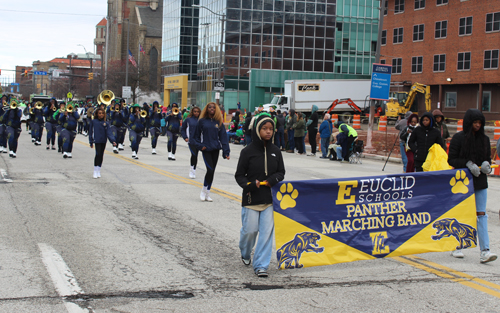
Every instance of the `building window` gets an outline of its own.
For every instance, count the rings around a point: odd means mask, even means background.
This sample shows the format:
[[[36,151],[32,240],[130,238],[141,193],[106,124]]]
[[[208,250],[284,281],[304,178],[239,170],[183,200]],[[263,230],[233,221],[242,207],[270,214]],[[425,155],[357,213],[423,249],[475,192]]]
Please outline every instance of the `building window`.
[[[484,57],[484,69],[496,69],[498,68],[499,58],[499,50],[485,50]]]
[[[424,24],[419,24],[421,25],[414,25],[413,28],[413,41],[423,41],[424,39]]]
[[[469,17],[460,18],[459,25],[459,35],[471,35],[472,33],[472,26],[473,16]]]
[[[433,71],[436,72],[443,72],[445,71],[445,67],[446,55],[444,54],[440,54],[442,55],[434,55],[434,60]]]
[[[262,54],[262,62],[265,62],[266,60],[266,51],[263,51]]]
[[[457,93],[455,92],[446,92],[445,95],[445,107],[448,108],[456,108],[457,98]]]
[[[248,57],[245,57],[244,60],[244,65],[245,67],[248,66]]]
[[[282,49],[277,49],[276,52],[276,57],[278,58],[282,58]]]
[[[403,27],[399,28],[395,28],[393,32],[393,44],[402,43],[403,41]]]
[[[402,72],[402,58],[396,58],[392,59],[392,74],[401,74]]]
[[[380,64],[386,64],[386,60],[385,59],[381,59],[380,62]]]
[[[419,57],[412,57],[412,73],[422,73],[423,63],[423,57],[421,56],[417,56]]]
[[[425,7],[425,0],[415,0],[415,10],[420,9],[426,8]]]
[[[232,65],[233,63],[233,59],[229,59],[229,65]]]
[[[395,13],[400,13],[404,12],[404,10],[405,0],[395,0]]]
[[[438,21],[440,22],[436,22],[435,33],[435,37],[436,39],[441,38],[446,38],[447,34],[447,21]]]
[[[255,53],[254,57],[255,55],[254,62],[255,64],[259,63],[259,53]]]
[[[437,5],[441,5],[448,4],[448,0],[437,0]]]
[[[458,57],[457,70],[461,71],[466,70],[470,70],[471,56],[471,52],[461,52],[463,53],[458,53]]]
[[[486,15],[486,32],[490,32],[499,31],[500,29],[500,12],[495,12],[497,13],[490,13]]]
[[[384,15],[387,15],[388,11],[388,0],[383,1],[385,2],[384,7]]]
[[[386,45],[387,39],[387,30],[382,30],[381,41],[381,45],[384,46]]]
[[[482,111],[489,112],[491,111],[491,91],[483,91],[482,107]]]

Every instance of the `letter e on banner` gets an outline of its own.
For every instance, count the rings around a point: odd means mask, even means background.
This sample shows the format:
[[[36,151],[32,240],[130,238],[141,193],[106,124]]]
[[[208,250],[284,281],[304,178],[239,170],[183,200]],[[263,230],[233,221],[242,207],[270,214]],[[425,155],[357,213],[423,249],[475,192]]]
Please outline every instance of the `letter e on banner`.
[[[352,187],[356,188],[358,186],[358,182],[357,180],[355,181],[339,181],[338,184],[339,188],[338,193],[338,197],[336,201],[336,205],[345,204],[352,204],[356,202],[355,200],[355,196],[350,196]]]

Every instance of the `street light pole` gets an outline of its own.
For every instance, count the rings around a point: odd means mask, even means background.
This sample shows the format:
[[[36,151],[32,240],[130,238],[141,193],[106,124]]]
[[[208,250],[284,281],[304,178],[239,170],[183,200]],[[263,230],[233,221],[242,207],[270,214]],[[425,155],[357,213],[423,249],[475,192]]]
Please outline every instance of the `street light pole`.
[[[85,52],[87,56],[90,60],[90,71],[92,74],[93,70],[93,59],[88,57],[90,56],[89,55],[86,49],[82,44],[78,44],[77,46],[81,46],[83,47]],[[92,79],[89,79],[89,83],[90,87],[89,89],[91,97],[92,95]]]

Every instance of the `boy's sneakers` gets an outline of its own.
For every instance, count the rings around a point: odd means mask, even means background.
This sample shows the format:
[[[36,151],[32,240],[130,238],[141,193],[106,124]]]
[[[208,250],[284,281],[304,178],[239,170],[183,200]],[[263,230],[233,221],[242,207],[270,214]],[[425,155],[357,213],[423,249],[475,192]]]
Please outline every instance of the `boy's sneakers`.
[[[307,154],[307,156],[316,156],[316,154],[314,153],[311,153]]]
[[[259,269],[255,271],[255,273],[258,277],[267,278],[268,276],[267,270],[263,269]]]
[[[455,250],[451,252],[451,256],[452,256],[456,258],[464,258],[464,254],[463,254],[462,250]]]
[[[491,253],[489,249],[487,250],[485,250],[481,251],[480,258],[480,263],[485,263],[493,261],[497,259],[497,255],[493,253]]]
[[[245,266],[249,266],[251,263],[251,259],[244,259],[243,257],[241,258],[243,263]]]

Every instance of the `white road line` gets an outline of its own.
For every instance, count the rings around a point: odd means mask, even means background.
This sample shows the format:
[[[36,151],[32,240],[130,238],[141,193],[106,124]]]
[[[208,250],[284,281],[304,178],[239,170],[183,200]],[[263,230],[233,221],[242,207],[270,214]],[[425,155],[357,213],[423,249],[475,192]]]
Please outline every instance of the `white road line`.
[[[13,182],[11,178],[10,180],[8,177],[7,171],[4,169],[0,169],[0,173],[4,182],[11,183]]]
[[[59,295],[63,297],[80,294],[84,294],[83,290],[79,286],[74,276],[69,268],[60,255],[50,246],[40,242],[38,245],[41,252],[42,260],[50,276]],[[75,303],[63,300],[64,305],[69,313],[88,313],[89,309],[82,308]]]

